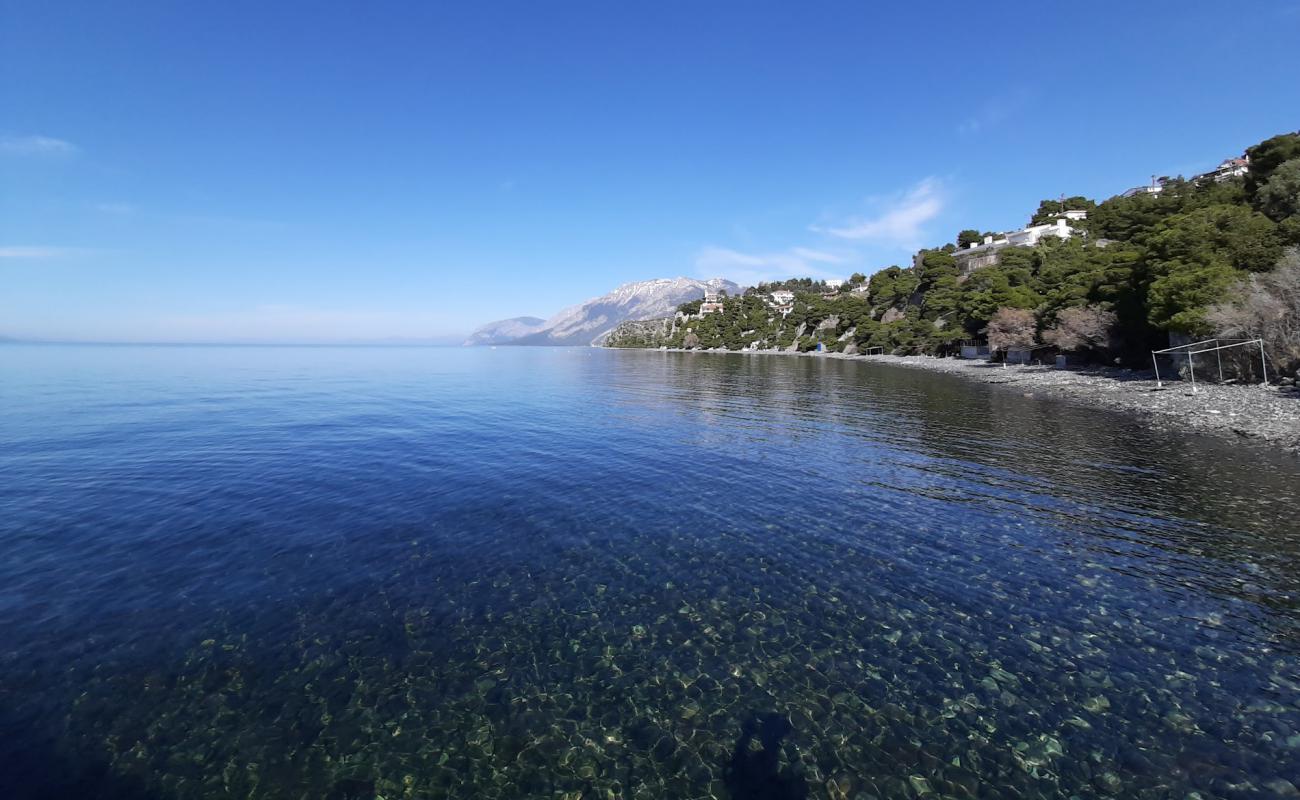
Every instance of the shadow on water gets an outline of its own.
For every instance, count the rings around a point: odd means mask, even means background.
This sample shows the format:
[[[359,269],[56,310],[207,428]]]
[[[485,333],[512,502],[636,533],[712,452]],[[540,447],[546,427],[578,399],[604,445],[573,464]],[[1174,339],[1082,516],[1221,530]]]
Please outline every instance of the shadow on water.
[[[13,733],[5,733],[5,740],[0,742],[0,796],[9,800],[164,800],[165,796],[152,791],[141,777],[119,774],[103,761],[92,758],[81,760],[59,753],[51,742],[27,740],[20,743],[13,740]],[[21,729],[5,727],[14,732]]]
[[[779,765],[782,741],[792,730],[792,724],[779,714],[770,712],[752,717],[746,721],[725,772],[725,784],[733,800],[801,800],[808,797],[808,788],[805,779],[791,768],[782,770]]]

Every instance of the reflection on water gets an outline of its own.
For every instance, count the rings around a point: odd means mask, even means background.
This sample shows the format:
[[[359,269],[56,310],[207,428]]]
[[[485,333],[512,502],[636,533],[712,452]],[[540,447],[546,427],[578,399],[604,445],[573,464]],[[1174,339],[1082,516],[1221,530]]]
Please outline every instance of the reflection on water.
[[[1294,514],[1300,470],[1293,459],[1216,440],[1148,432],[1121,416],[1072,408],[938,375],[835,360],[576,350],[511,350],[0,347],[0,543],[0,701],[6,796],[98,797],[883,797],[1261,797],[1287,794],[1300,770],[1300,534]]]

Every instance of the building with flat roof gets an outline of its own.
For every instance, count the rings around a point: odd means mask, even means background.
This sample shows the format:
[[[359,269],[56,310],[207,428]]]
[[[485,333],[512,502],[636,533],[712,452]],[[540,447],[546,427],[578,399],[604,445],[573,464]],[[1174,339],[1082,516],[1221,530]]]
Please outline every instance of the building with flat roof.
[[[1070,210],[1056,215],[1052,222],[1038,225],[1031,225],[1021,229],[1002,234],[985,236],[982,242],[972,243],[966,248],[957,250],[952,254],[962,275],[968,275],[978,269],[997,264],[999,259],[998,252],[1005,247],[1035,247],[1046,237],[1067,239],[1078,233],[1069,223],[1087,218],[1087,210]]]

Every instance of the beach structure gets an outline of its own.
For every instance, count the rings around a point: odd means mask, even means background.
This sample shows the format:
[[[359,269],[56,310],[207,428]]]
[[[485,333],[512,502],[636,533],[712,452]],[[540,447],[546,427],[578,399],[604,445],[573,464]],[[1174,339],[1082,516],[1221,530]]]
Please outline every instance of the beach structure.
[[[1054,350],[1054,345],[1040,344],[1026,347],[1010,347],[1006,349],[1004,364],[1011,364],[1028,365],[1034,363],[1039,359],[1046,357],[1050,352],[1043,352]]]
[[[1192,393],[1196,393],[1196,371],[1199,362],[1204,377],[1216,378],[1221,383],[1229,381],[1227,375],[1234,372],[1232,358],[1241,347],[1251,352],[1258,347],[1258,359],[1263,384],[1269,384],[1267,361],[1263,339],[1229,339],[1215,338],[1181,344],[1152,352],[1152,361],[1158,388],[1163,388],[1163,380],[1161,372],[1161,361],[1166,360],[1166,376],[1173,370],[1190,380]],[[1214,362],[1196,357],[1213,353]],[[1224,355],[1229,356],[1228,373],[1225,373]]]

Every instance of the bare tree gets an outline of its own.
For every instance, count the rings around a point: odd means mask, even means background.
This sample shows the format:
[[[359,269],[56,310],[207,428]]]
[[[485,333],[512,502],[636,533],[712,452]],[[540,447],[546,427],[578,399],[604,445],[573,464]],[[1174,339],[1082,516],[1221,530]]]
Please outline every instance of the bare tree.
[[[1096,306],[1066,308],[1058,313],[1054,325],[1043,331],[1042,337],[1044,342],[1055,346],[1064,351],[1076,351],[1082,349],[1102,349],[1112,346],[1113,337],[1117,322],[1116,314]]]
[[[1028,347],[1033,345],[1035,337],[1036,323],[1034,315],[1031,311],[1024,309],[1005,307],[997,310],[990,319],[986,331],[990,347],[995,350],[1002,350],[1014,347]]]
[[[1292,248],[1286,252],[1275,268],[1269,272],[1253,274],[1235,287],[1228,300],[1211,308],[1206,319],[1225,337],[1261,338],[1268,357],[1280,371],[1294,374],[1300,364],[1300,249]]]

